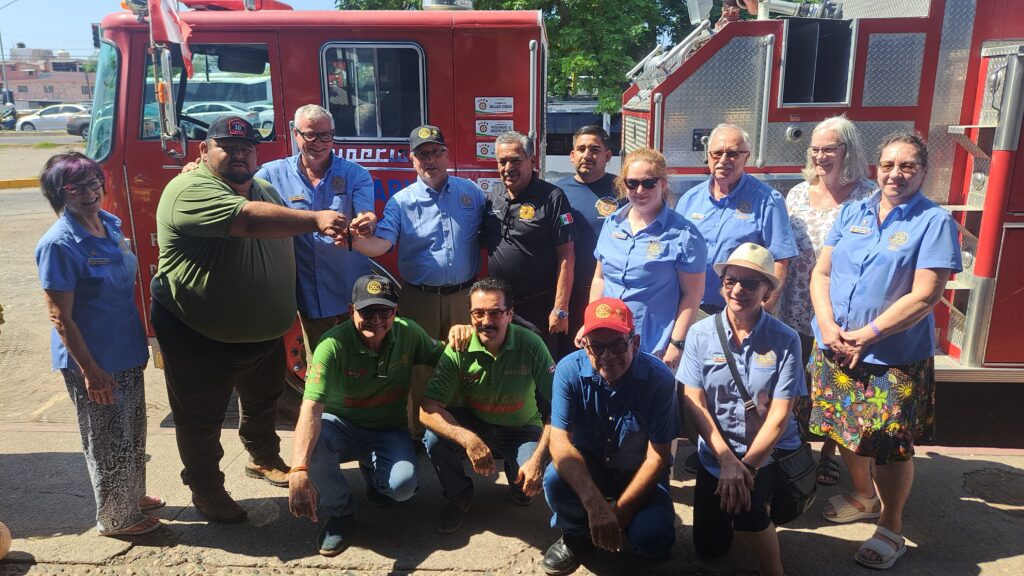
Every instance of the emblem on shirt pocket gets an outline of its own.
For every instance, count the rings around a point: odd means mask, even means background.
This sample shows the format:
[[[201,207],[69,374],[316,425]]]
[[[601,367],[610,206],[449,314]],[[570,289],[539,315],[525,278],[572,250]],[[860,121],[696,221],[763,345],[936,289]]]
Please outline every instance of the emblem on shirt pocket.
[[[609,197],[602,197],[594,204],[600,217],[604,218],[611,215],[617,209],[617,204],[613,198]]]
[[[735,218],[740,219],[751,219],[753,210],[751,202],[746,200],[738,202]]]
[[[334,195],[344,195],[346,192],[346,178],[337,175],[332,177],[330,185]]]
[[[891,234],[888,240],[889,248],[894,250],[899,248],[908,242],[909,237],[907,233],[902,231],[898,231]]]
[[[472,199],[466,194],[462,194],[460,197],[460,201],[461,205],[465,208],[472,208]]]
[[[648,244],[646,251],[646,258],[651,259],[656,258],[661,255],[663,248],[662,242],[655,240],[651,240]]]
[[[777,360],[777,354],[773,351],[768,351],[767,353],[763,354],[756,353],[753,355],[754,365],[758,370],[771,370],[775,368]]]
[[[535,217],[536,210],[535,206],[527,203],[520,206],[519,211],[519,218],[522,220],[531,220]]]

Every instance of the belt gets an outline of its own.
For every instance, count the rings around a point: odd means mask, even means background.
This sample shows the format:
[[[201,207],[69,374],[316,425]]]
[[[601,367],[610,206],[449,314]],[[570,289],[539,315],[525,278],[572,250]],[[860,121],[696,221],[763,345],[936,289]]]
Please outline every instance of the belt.
[[[407,282],[406,285],[427,293],[437,295],[448,295],[456,293],[472,286],[476,279],[471,277],[469,280],[457,285],[435,286],[423,285],[419,285]]]

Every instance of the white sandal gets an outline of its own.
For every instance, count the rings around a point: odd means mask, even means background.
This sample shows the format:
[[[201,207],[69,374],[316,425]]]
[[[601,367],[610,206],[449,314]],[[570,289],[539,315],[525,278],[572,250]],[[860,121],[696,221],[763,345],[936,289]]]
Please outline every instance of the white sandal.
[[[860,564],[869,568],[881,570],[890,568],[907,550],[904,537],[882,526],[877,526],[875,533],[871,538],[864,542],[856,554],[854,559]],[[871,551],[878,555],[880,561],[863,557],[864,551]]]
[[[848,523],[863,520],[876,519],[880,517],[881,504],[877,494],[871,498],[864,498],[853,492],[845,495],[836,495],[828,499],[835,516],[828,516],[823,509],[822,515],[825,519],[835,523]],[[852,499],[864,506],[864,510],[857,509],[848,499]]]

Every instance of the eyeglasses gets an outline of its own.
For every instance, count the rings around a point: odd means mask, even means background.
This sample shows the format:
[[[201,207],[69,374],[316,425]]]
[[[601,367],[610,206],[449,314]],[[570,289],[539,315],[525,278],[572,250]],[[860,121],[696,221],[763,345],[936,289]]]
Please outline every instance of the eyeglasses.
[[[749,150],[718,150],[716,151],[710,151],[709,155],[712,159],[717,160],[721,159],[723,156],[729,160],[733,160],[738,159],[741,155],[749,153]]]
[[[899,171],[906,176],[911,176],[917,172],[921,163],[914,161],[907,161],[905,162],[900,162],[898,165],[892,162],[879,162],[877,166],[879,173],[890,173],[893,169],[893,168],[898,166]]]
[[[646,178],[641,180],[633,179],[627,179],[623,180],[623,183],[628,190],[634,190],[642,185],[644,189],[652,190],[657,185],[660,180],[657,176],[652,178]]]
[[[509,309],[506,308],[482,309],[476,308],[478,309],[471,309],[470,313],[474,319],[481,320],[488,317],[491,318],[497,318],[507,313]]]
[[[388,307],[370,307],[359,310],[359,315],[365,320],[386,320],[391,318],[395,313],[395,309]]]
[[[418,150],[411,153],[416,157],[425,160],[431,160],[438,159],[442,156],[447,152],[447,148],[443,147],[439,147],[431,150]]]
[[[325,143],[332,141],[335,134],[335,131],[313,132],[314,131],[305,132],[295,129],[295,132],[301,136],[306,142],[312,142],[318,140]]]
[[[840,147],[845,147],[845,144],[841,143],[837,144],[820,147],[816,147],[812,146],[808,148],[809,151],[812,156],[816,156],[820,153],[826,156],[834,156],[837,152]]]
[[[603,356],[607,351],[614,355],[619,355],[624,354],[627,350],[631,341],[631,337],[616,339],[610,342],[595,342],[588,339],[583,343],[586,347],[594,356],[599,357]]]
[[[756,290],[762,280],[757,278],[738,278],[728,275],[721,276],[722,286],[728,290],[730,290],[738,283],[743,290],[750,291]]]
[[[76,196],[83,194],[87,190],[91,192],[97,192],[104,188],[104,181],[99,178],[93,178],[95,179],[80,183],[70,183],[62,187],[62,189],[67,195]]]

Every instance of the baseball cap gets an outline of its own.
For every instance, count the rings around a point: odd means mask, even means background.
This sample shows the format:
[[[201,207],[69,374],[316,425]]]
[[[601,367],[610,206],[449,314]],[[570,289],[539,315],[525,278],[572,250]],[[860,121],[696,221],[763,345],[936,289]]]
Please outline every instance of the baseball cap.
[[[230,139],[230,138],[247,140],[255,144],[259,144],[261,138],[249,122],[243,118],[236,116],[221,116],[209,125],[207,132],[207,139]]]
[[[413,130],[410,134],[409,141],[410,151],[413,151],[421,145],[425,143],[435,143],[445,145],[445,138],[438,127],[430,125],[422,125]]]
[[[634,328],[633,314],[628,306],[620,299],[606,297],[591,302],[587,307],[584,314],[583,336],[594,330],[604,328],[625,334],[633,332]]]
[[[768,279],[774,289],[778,289],[782,283],[774,274],[774,257],[768,249],[757,244],[749,242],[740,245],[731,253],[727,261],[714,264],[713,269],[720,277],[728,266],[737,266],[753,270],[760,273]]]
[[[353,287],[352,302],[354,309],[360,310],[373,305],[384,305],[392,308],[397,307],[399,299],[397,289],[393,281],[383,276],[371,274],[363,276],[357,279]]]

